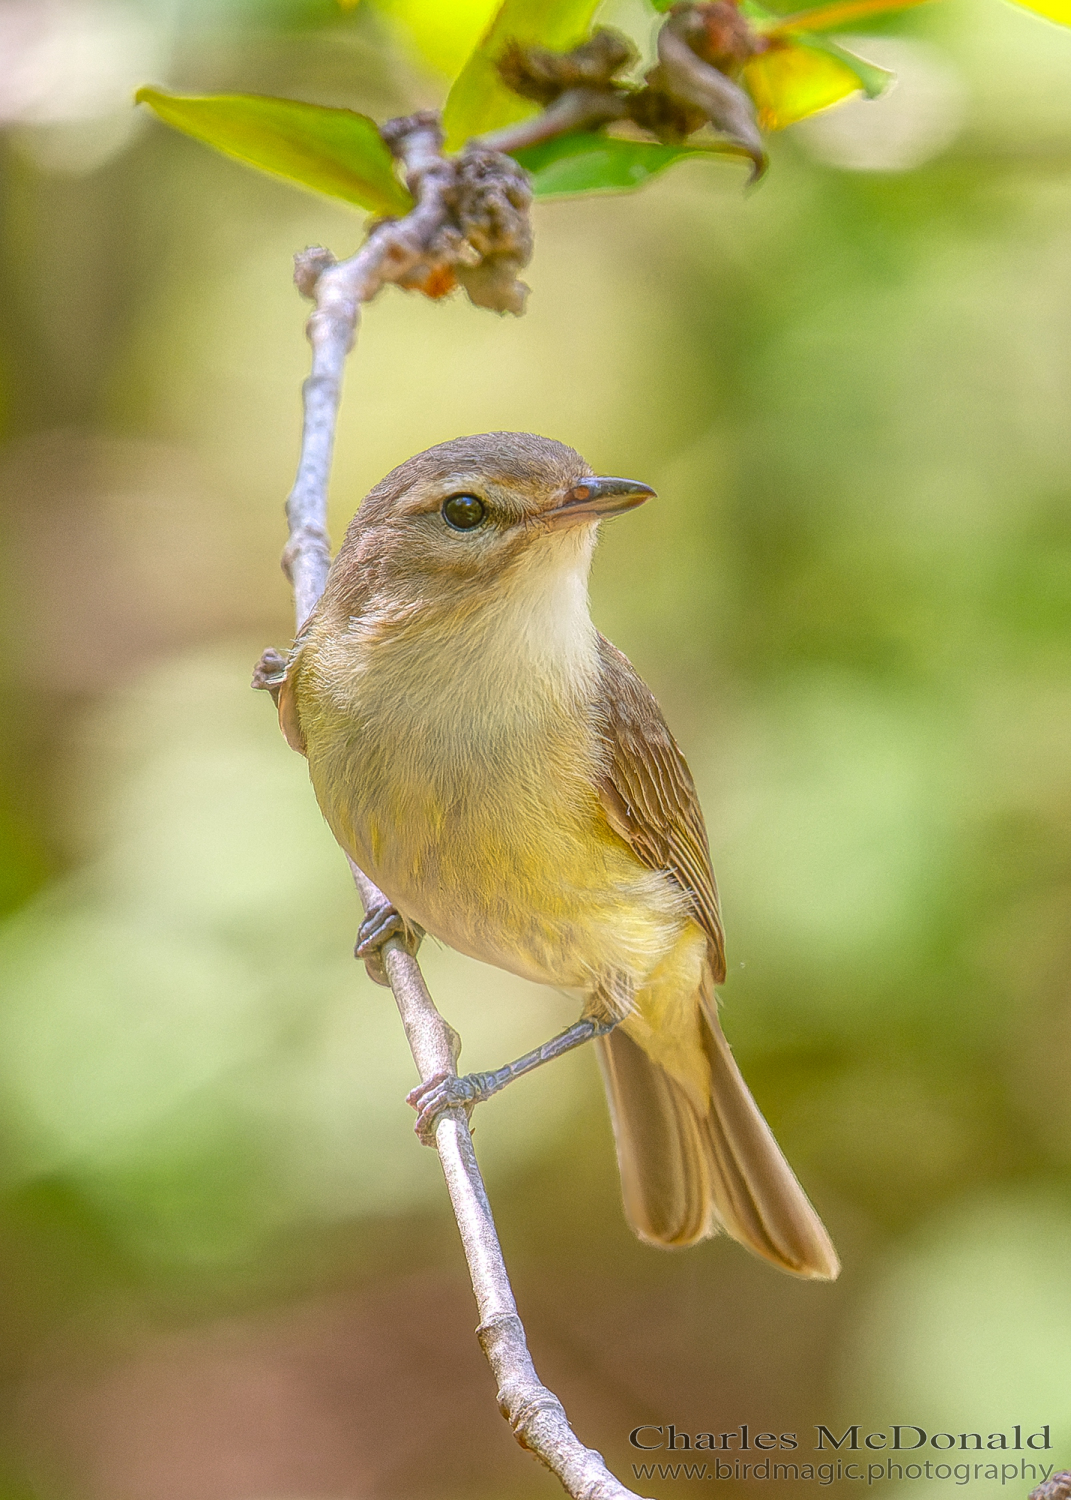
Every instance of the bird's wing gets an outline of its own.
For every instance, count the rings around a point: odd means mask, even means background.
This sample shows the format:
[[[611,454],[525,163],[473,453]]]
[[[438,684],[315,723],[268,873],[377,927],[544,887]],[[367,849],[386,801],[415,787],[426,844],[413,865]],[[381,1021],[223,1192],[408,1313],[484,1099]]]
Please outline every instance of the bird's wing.
[[[608,748],[607,767],[599,787],[600,799],[609,823],[628,843],[645,866],[666,872],[687,896],[695,919],[708,937],[714,983],[725,978],[724,934],[704,822],[690,771],[667,726],[657,702],[624,655],[600,635],[599,650],[603,689],[598,709],[599,727]]]
[[[281,686],[278,701],[280,727],[291,748],[302,754],[306,753],[305,737],[298,712],[293,673],[288,673]]]

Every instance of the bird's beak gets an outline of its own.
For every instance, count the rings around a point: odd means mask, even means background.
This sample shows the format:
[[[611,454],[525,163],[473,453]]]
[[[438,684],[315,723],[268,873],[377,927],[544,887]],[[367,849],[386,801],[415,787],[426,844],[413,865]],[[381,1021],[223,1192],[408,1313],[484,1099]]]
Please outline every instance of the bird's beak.
[[[583,479],[566,492],[559,506],[544,513],[542,518],[555,529],[607,518],[638,506],[656,493],[651,487],[633,480],[608,477],[591,477]]]

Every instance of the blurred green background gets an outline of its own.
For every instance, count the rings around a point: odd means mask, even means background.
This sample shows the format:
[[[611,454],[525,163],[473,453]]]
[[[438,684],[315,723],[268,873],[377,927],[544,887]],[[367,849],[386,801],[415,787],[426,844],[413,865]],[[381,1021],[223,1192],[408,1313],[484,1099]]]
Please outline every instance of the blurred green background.
[[[519,321],[386,291],[368,312],[345,394],[332,505],[336,538],[365,489],[405,456],[459,432],[527,428],[575,444],[597,468],[652,482],[661,499],[605,531],[592,579],[595,618],[654,686],[698,776],[724,899],[731,959],[724,1024],[758,1097],[837,1241],[846,1269],[836,1286],[796,1284],[723,1240],[674,1256],[642,1248],[626,1231],[595,1059],[577,1053],[480,1108],[476,1136],[537,1364],[588,1442],[644,1494],[679,1495],[684,1481],[631,1480],[630,1428],[796,1430],[809,1458],[815,1423],[917,1423],[931,1431],[1052,1427],[1056,1467],[1071,1463],[1071,675],[1071,33],[995,0],[948,0],[873,31],[858,48],[901,78],[883,102],[849,104],[775,139],[769,179],[749,193],[734,166],[689,162],[638,195],[539,205],[528,316]],[[474,1309],[435,1157],[417,1145],[403,1098],[415,1075],[391,1002],[349,957],[358,916],[347,872],[265,698],[247,689],[252,661],[293,630],[279,565],[307,354],[289,257],[310,242],[355,249],[360,218],[228,162],[128,108],[134,85],[276,92],[388,115],[437,102],[492,6],[368,0],[347,14],[326,0],[0,0],[0,568],[0,996],[0,1496],[105,1500],[526,1500],[557,1488],[511,1441],[473,1337]],[[426,972],[474,1067],[494,1066],[570,1019],[570,1002],[427,944]],[[638,0],[614,0],[601,14],[648,45],[653,16]]]

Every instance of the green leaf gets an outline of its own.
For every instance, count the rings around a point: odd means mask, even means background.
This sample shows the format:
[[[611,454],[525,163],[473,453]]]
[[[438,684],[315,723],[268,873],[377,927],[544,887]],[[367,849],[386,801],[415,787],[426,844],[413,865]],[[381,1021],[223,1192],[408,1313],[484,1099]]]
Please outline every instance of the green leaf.
[[[830,37],[819,35],[801,36],[797,39],[800,45],[822,52],[841,63],[854,73],[867,99],[879,98],[894,80],[895,74],[890,70],[872,63],[844,47]]]
[[[893,75],[857,57],[826,38],[810,37],[806,41],[784,42],[757,56],[744,66],[743,77],[756,106],[760,128],[769,131],[781,129],[861,91],[874,98],[886,88]]]
[[[455,78],[485,32],[499,7],[501,0],[423,0],[373,0],[369,8],[387,21],[392,29],[404,34],[406,50],[413,51],[437,73],[448,79]]]
[[[529,45],[539,45],[556,50],[567,50],[585,41],[590,31],[591,22],[601,0],[504,0],[492,23],[453,84],[443,110],[443,120],[447,150],[460,150],[472,136],[482,135],[538,112],[539,105],[510,91],[499,77],[496,64],[509,40]]]
[[[1071,0],[1016,0],[1022,7],[1033,11],[1051,21],[1067,26],[1071,26]]]
[[[769,35],[790,35],[800,32],[822,31],[898,12],[931,1],[927,0],[832,0],[832,2],[786,16],[773,17],[757,28]],[[1057,4],[1062,3],[1071,15],[1071,0],[1052,0]]]
[[[403,215],[413,206],[412,197],[396,177],[393,160],[372,119],[353,111],[258,95],[180,96],[147,86],[136,93],[136,101],[147,104],[168,124],[238,160],[298,184],[381,214]]]
[[[663,145],[579,132],[520,149],[511,154],[531,175],[534,195],[545,198],[592,192],[628,191],[638,188],[653,176],[686,157],[733,157],[750,163],[750,158],[738,148],[724,142],[711,146]]]

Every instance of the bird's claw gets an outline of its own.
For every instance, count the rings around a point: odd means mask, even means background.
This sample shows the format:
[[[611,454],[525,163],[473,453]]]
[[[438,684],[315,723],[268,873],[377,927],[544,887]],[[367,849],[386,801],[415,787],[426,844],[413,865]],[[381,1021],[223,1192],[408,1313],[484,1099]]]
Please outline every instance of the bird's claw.
[[[490,1091],[485,1088],[486,1075],[474,1074],[459,1076],[452,1073],[438,1072],[409,1092],[405,1101],[418,1112],[414,1130],[423,1144],[433,1146],[435,1129],[439,1118],[444,1111],[456,1107],[464,1107],[469,1114],[474,1105],[489,1096]]]
[[[390,987],[382,956],[383,945],[392,938],[397,938],[409,952],[415,954],[423,935],[422,930],[407,922],[391,903],[369,908],[360,926],[354,952],[356,958],[363,960],[370,978],[379,985]]]

